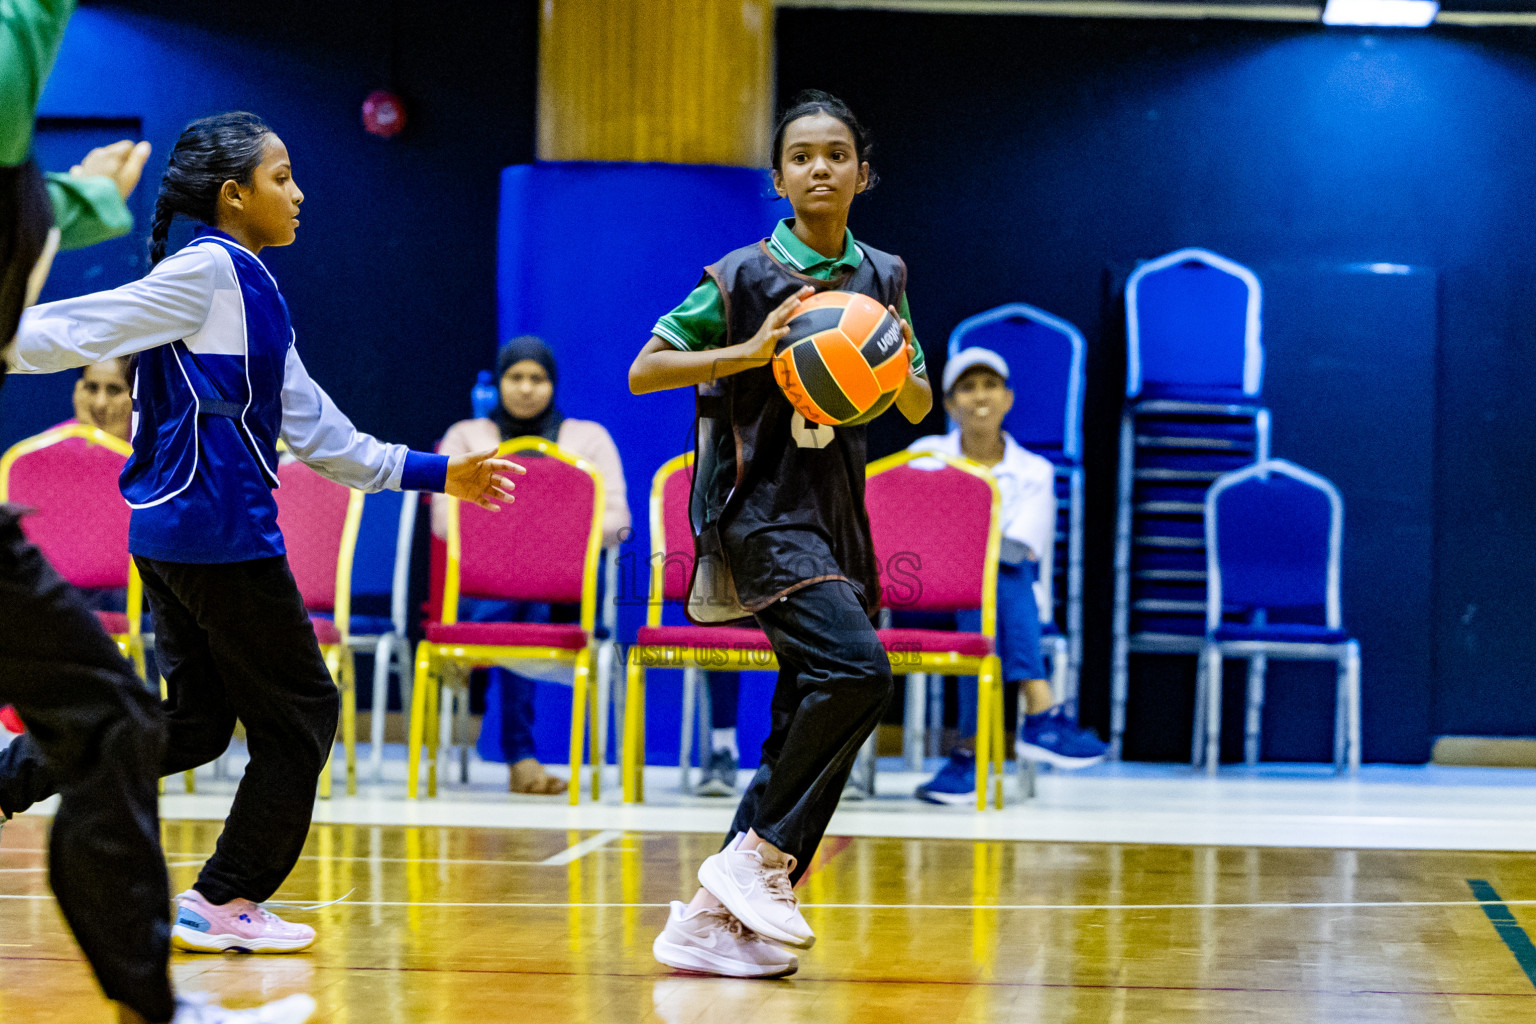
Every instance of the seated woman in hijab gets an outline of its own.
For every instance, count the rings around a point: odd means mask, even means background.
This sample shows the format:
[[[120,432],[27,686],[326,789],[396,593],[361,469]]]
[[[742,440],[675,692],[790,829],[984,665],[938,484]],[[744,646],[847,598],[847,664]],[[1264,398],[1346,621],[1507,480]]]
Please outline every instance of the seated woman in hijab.
[[[76,381],[72,396],[74,417],[64,423],[76,422],[96,427],[124,441],[131,441],[132,385],[128,375],[127,360],[123,358],[114,358],[83,367]]]
[[[552,440],[565,450],[594,464],[603,476],[605,500],[603,546],[615,546],[631,523],[620,456],[608,431],[597,422],[564,418],[553,401],[558,374],[551,349],[540,339],[531,336],[512,339],[499,350],[496,371],[500,400],[491,418],[466,419],[451,426],[437,450],[446,455],[483,451],[513,437],[534,436]],[[504,669],[492,669],[500,694],[501,750],[510,767],[509,788],[514,793],[553,795],[565,792],[568,781],[548,773],[535,756],[533,682]],[[551,621],[552,608],[542,605],[465,600],[460,615],[466,621]],[[435,537],[446,538],[446,502],[439,496],[433,496],[432,527]],[[481,751],[493,746],[482,736]],[[566,609],[553,609],[556,618]]]

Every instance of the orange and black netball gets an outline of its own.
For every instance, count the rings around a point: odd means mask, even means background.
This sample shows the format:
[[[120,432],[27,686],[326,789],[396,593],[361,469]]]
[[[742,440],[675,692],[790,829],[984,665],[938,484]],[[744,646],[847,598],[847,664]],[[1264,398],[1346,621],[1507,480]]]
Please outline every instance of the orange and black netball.
[[[812,423],[834,426],[850,426],[868,422],[886,410],[894,401],[908,374],[909,359],[900,321],[876,300],[858,293],[831,291],[815,295],[800,303],[787,323],[790,332],[778,342],[771,365],[776,380],[793,407]]]

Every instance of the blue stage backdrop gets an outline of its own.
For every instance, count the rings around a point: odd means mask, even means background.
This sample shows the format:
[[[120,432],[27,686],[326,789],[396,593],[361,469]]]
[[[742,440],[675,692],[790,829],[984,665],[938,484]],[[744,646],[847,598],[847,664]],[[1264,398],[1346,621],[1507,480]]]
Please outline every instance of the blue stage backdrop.
[[[650,544],[649,501],[651,478],[662,463],[692,446],[693,398],[691,389],[633,397],[627,386],[628,363],[650,337],[651,326],[698,284],[703,267],[728,251],[766,236],[781,213],[764,171],[710,166],[613,163],[540,163],[509,167],[503,172],[498,241],[497,292],[500,339],[535,333],[551,344],[561,369],[556,401],[566,416],[599,421],[610,431],[622,456],[635,533],[622,548],[620,639],[628,643],[644,620]],[[680,672],[650,672],[646,753],[650,763],[676,763],[680,720]],[[741,750],[750,767],[765,734],[769,688],[758,678],[743,683]],[[557,749],[564,743],[570,691],[541,686],[538,721]]]

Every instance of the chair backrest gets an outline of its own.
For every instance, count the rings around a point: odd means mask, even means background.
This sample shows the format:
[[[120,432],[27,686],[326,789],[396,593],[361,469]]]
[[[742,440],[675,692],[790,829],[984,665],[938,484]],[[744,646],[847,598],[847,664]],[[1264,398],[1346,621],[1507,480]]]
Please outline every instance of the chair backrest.
[[[392,594],[397,553],[400,515],[406,492],[386,490],[365,495],[352,574],[352,596],[384,597]]]
[[[129,587],[131,562],[128,552],[129,508],[118,490],[118,479],[131,449],[125,442],[96,428],[80,424],[65,424],[17,443],[0,458],[0,502],[10,502],[33,510],[22,521],[23,530],[65,580],[78,587],[92,589],[115,589]]]
[[[515,460],[526,469],[526,475],[515,477],[515,500],[493,512],[450,498],[442,621],[457,622],[457,605],[460,595],[488,599],[581,605],[581,626],[588,631],[594,629],[604,500],[601,474],[595,466],[542,438],[521,437],[502,442],[497,454]]]
[[[1008,303],[961,321],[949,338],[949,355],[967,347],[982,347],[998,353],[1010,367],[1010,386],[1016,397],[1004,424],[1005,429],[1024,447],[1053,459],[1074,463],[1082,457],[1082,401],[1084,386],[1085,341],[1080,331],[1068,322],[1024,303]]]
[[[420,493],[387,490],[366,495],[359,532],[352,577],[352,596],[390,597],[392,629],[403,634],[406,628],[406,607],[415,518],[421,498]]]
[[[1125,294],[1127,330],[1127,396],[1133,398],[1171,398],[1212,401],[1240,401],[1261,395],[1263,356],[1260,334],[1261,290],[1259,280],[1250,269],[1209,251],[1189,247],[1141,264],[1128,278]]]
[[[1286,460],[1268,460],[1218,477],[1206,497],[1207,595],[1207,629],[1219,627],[1223,609],[1323,609],[1328,628],[1342,628],[1340,600],[1343,502],[1333,483]]]
[[[332,612],[339,630],[346,637],[350,615],[351,585],[354,554],[363,511],[363,494],[329,480],[301,462],[291,460],[280,463],[277,473],[279,485],[274,494],[278,509],[278,526],[282,533],[288,561],[306,608],[313,612]]]
[[[1001,501],[997,485],[985,468],[969,461],[928,453],[901,452],[869,465],[865,497],[877,560],[880,567],[884,606],[903,611],[949,611],[981,608],[984,632],[990,635],[995,632],[995,599],[997,563],[1001,540]],[[914,462],[936,468],[919,468]]]
[[[690,516],[690,506],[694,455],[690,452],[670,459],[661,466],[653,477],[650,505],[650,530],[652,550],[647,620],[649,625],[659,625],[663,604],[686,602],[695,553]]]

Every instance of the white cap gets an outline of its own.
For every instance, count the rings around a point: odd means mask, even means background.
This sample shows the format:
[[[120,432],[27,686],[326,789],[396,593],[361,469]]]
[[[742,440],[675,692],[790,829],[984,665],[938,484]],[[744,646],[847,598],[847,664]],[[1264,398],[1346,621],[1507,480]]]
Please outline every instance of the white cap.
[[[956,353],[948,359],[944,369],[942,382],[944,394],[948,394],[960,377],[969,370],[979,366],[984,366],[994,371],[1006,381],[1009,377],[1009,369],[1003,358],[994,351],[979,347],[969,347]]]

